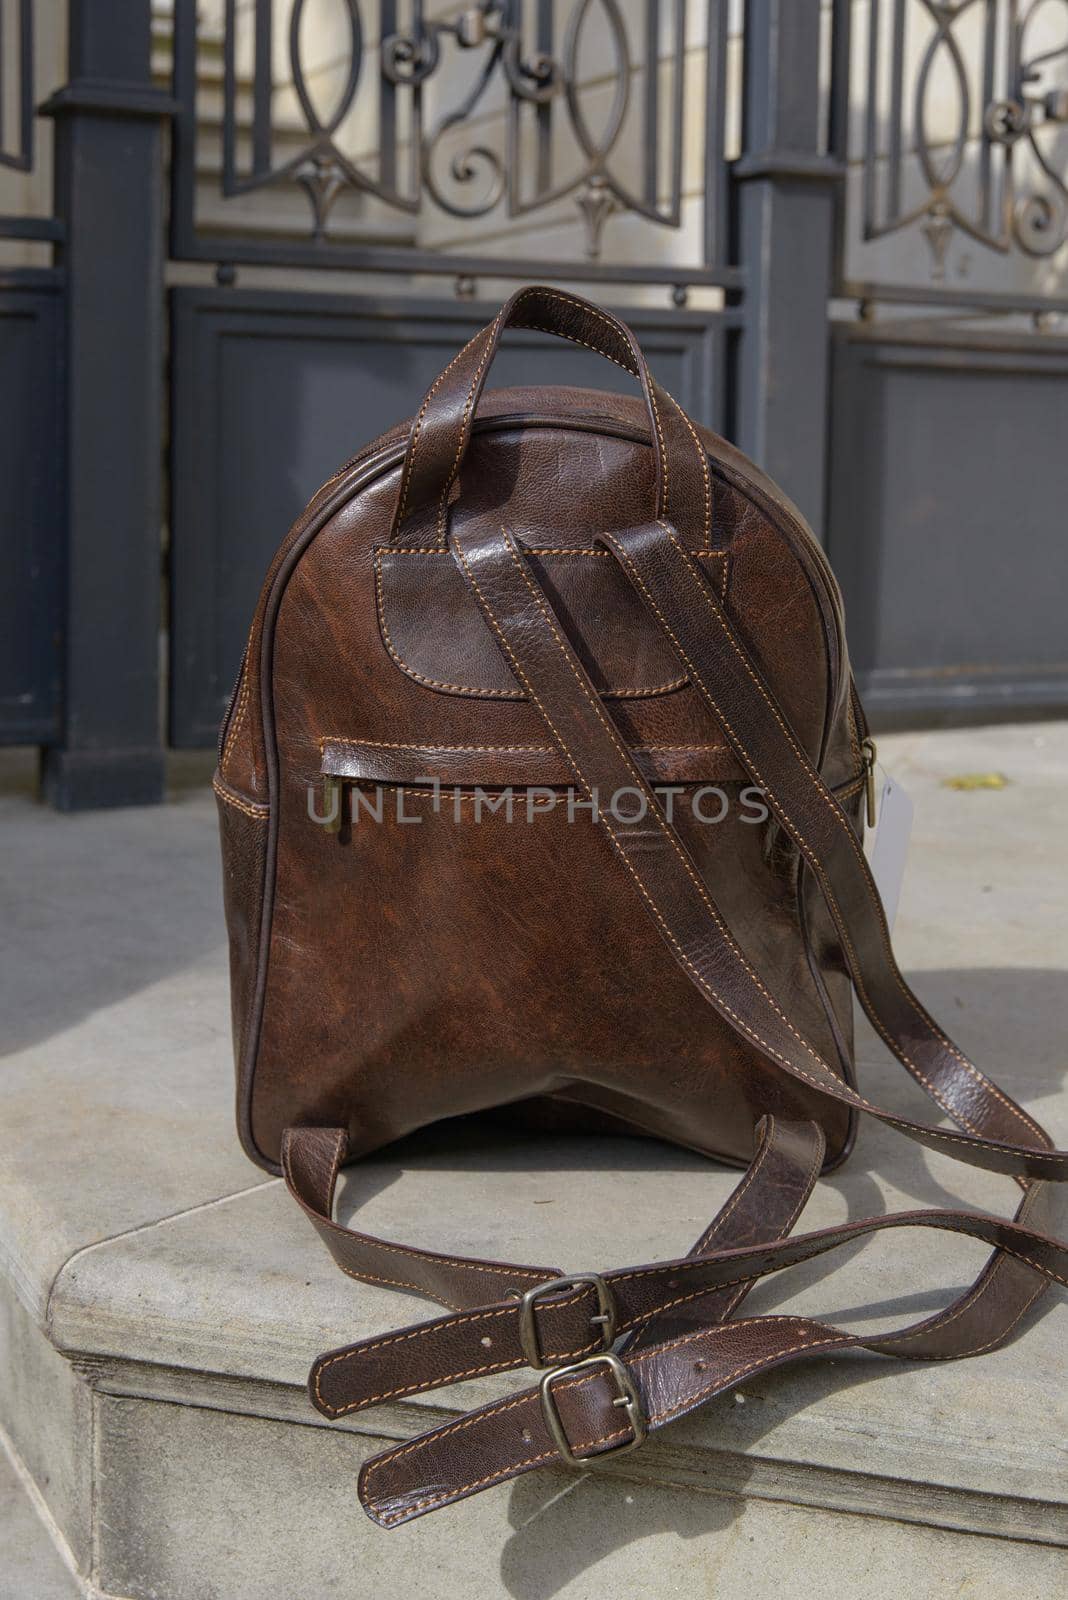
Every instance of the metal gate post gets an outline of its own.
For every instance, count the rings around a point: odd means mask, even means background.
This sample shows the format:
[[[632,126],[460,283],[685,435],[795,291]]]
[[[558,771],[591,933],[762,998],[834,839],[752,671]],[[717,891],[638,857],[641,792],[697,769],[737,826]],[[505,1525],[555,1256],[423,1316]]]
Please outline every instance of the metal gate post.
[[[739,442],[795,500],[821,538],[824,525],[828,403],[828,302],[832,281],[836,191],[841,165],[822,152],[820,132],[820,0],[747,0],[742,155],[734,167],[739,255],[746,273],[745,322],[738,349],[736,430]]]
[[[69,81],[43,108],[56,122],[56,213],[66,228],[58,262],[65,268],[67,293],[68,527],[63,734],[59,744],[43,752],[42,775],[45,797],[64,810],[161,800],[164,772],[160,709],[162,332],[163,328],[161,117],[170,110],[170,99],[151,85],[149,1],[104,6],[97,0],[69,0]]]

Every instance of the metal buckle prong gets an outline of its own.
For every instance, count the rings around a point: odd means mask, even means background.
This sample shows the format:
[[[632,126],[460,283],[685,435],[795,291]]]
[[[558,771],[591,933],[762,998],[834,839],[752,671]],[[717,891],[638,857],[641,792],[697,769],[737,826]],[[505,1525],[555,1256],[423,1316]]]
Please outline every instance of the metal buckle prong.
[[[560,1457],[569,1466],[583,1468],[599,1463],[603,1457],[616,1457],[636,1449],[647,1438],[648,1424],[633,1377],[625,1365],[614,1353],[606,1351],[591,1356],[571,1365],[554,1368],[547,1371],[540,1384],[541,1403],[546,1424]],[[611,1405],[625,1410],[632,1433],[632,1438],[601,1452],[586,1456],[575,1456],[563,1427],[553,1387],[557,1380],[602,1366],[607,1366],[620,1392]]]
[[[554,1367],[554,1361],[546,1358],[541,1350],[534,1311],[538,1302],[544,1296],[590,1287],[596,1290],[599,1312],[589,1320],[599,1327],[604,1350],[610,1350],[616,1336],[617,1317],[615,1303],[610,1287],[599,1274],[587,1273],[553,1279],[534,1286],[523,1294],[521,1302],[519,1332],[521,1347],[527,1364],[536,1371]]]

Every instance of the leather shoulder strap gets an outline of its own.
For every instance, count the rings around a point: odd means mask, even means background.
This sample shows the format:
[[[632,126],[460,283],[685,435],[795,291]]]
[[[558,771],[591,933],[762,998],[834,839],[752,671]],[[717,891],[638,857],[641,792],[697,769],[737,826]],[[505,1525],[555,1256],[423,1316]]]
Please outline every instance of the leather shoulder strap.
[[[801,1033],[742,951],[687,850],[633,759],[577,657],[514,536],[504,531],[453,535],[454,553],[510,666],[537,709],[587,797],[636,790],[644,802],[630,822],[603,808],[599,814],[602,830],[669,948],[699,991],[734,1028],[789,1074],[832,1099],[871,1114],[919,1141],[972,1164],[1022,1178],[1068,1179],[1068,1152],[1050,1148],[1048,1134],[984,1076],[940,1030],[907,987],[893,960],[882,910],[857,838],[844,811],[808,761],[717,601],[688,617],[673,599],[670,615],[658,604],[654,611],[696,686],[719,717],[739,758],[811,865],[838,921],[852,976],[883,1036],[929,1094],[967,1132],[956,1133],[884,1110],[846,1084]],[[634,581],[633,549],[647,536],[646,548],[681,563],[710,596],[710,587],[663,523],[619,537],[601,536]],[[893,985],[900,995],[900,1009],[890,1010],[884,992]],[[886,978],[873,966],[876,955],[885,966]]]

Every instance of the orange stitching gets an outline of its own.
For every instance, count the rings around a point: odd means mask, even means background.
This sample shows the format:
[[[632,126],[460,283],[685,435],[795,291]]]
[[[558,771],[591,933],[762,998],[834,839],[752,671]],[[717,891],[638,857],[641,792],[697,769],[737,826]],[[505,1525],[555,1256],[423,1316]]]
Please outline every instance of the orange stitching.
[[[912,1355],[910,1359],[930,1361],[943,1361],[963,1359],[982,1354],[1004,1342],[1011,1334],[1038,1298],[1047,1289],[1048,1284],[1044,1282],[1037,1286],[1018,1313],[1002,1331],[984,1344],[949,1354]],[[935,1331],[944,1324],[936,1324],[927,1331]],[[908,1338],[919,1337],[922,1330],[918,1330]],[[947,1318],[947,1322],[955,1319]],[[906,1342],[902,1339],[896,1342]]]
[[[928,1015],[924,1011],[903,981],[897,969],[878,895],[870,879],[870,872],[855,834],[844,815],[822,783],[807,755],[795,740],[790,729],[778,712],[746,657],[728,631],[724,630],[724,636],[741,661],[744,668],[768,706],[803,768],[814,781],[813,786],[835,821],[843,829],[846,838],[858,861],[873,893],[882,940],[896,984],[922,1021],[926,1023],[939,1041],[979,1083],[1004,1104],[1007,1109],[1034,1132],[1047,1146],[1049,1141],[1044,1131],[989,1080],[944,1036]],[[673,544],[684,557],[687,553],[670,528],[664,527],[665,532]],[[902,1057],[923,1083],[927,1081],[907,1056]],[[712,609],[707,596],[702,592],[702,598],[708,608]],[[892,1041],[879,1026],[889,1045]],[[949,1107],[944,1107],[950,1115],[957,1116]],[[817,862],[812,861],[814,870],[820,871]],[[688,659],[685,652],[678,646],[684,660]],[[974,1125],[961,1118],[969,1127]],[[894,1053],[901,1053],[893,1045]],[[690,663],[690,671],[695,671]],[[799,848],[802,842],[798,839]]]
[[[487,805],[486,788],[469,779],[468,786],[450,784],[446,779],[437,791],[430,785],[420,787],[389,780],[351,778],[340,775],[344,782],[351,783],[364,793],[374,787],[415,800],[428,800],[441,806]],[[538,800],[538,813],[569,804],[568,789],[560,789],[554,785],[544,785],[550,792]],[[684,793],[697,789],[708,782],[707,778],[674,779],[673,787]],[[514,799],[521,800],[521,795],[513,794]],[[476,792],[482,786],[482,793]]]
[[[504,308],[502,307],[491,327],[488,340],[471,383],[461,422],[455,456],[445,481],[439,503],[437,524],[439,540],[444,545],[446,538],[446,520],[448,496],[456,476],[465,447],[468,424],[483,374],[494,352]]]
[[[376,607],[381,635],[387,651],[398,667],[407,675],[428,687],[481,698],[523,700],[522,690],[489,689],[456,684],[427,677],[414,668],[401,656],[392,639],[385,619],[384,590],[382,578],[382,558],[384,554],[414,554],[440,555],[448,552],[435,548],[422,550],[384,550],[377,552],[375,560],[375,577]],[[648,688],[627,689],[611,691],[612,698],[627,699],[647,698],[660,695],[684,687],[688,680],[682,676],[665,684]]]
[[[639,358],[631,347],[628,335],[624,325],[588,302],[570,295],[550,290],[541,290],[541,296],[546,299],[558,301],[602,323],[623,342],[634,363],[633,367],[628,367],[599,347],[588,346],[593,350],[615,364],[620,366],[632,376],[638,377],[640,373]],[[559,334],[557,330],[552,330],[558,337],[571,338],[569,334]]]
[[[768,1128],[761,1150],[742,1183],[735,1191],[727,1205],[715,1219],[700,1243],[700,1248],[695,1254],[706,1255],[718,1239],[726,1222],[754,1181],[772,1151],[775,1120],[770,1112],[767,1116]],[[811,1185],[822,1155],[821,1141],[817,1140],[814,1158],[805,1181],[801,1198],[782,1227],[782,1235],[788,1233],[811,1192]],[[750,1278],[742,1282],[715,1286],[707,1291],[708,1295],[720,1293],[724,1288],[735,1288],[739,1291],[730,1297],[719,1318],[720,1322],[726,1322],[742,1297],[745,1287],[756,1280]],[[664,1313],[661,1309],[654,1314],[659,1317]]]
[[[677,951],[681,961],[694,975],[697,982],[735,1022],[738,1027],[793,1073],[827,1092],[826,1085],[794,1065],[747,1025],[707,981],[690,959],[665,920],[623,849],[611,827],[606,823],[606,829],[624,865],[631,874],[669,941]],[[833,1085],[832,1093],[878,1115],[882,1115],[875,1107],[858,1095],[854,1095],[838,1080],[787,1019],[738,948],[679,846],[661,821],[665,836],[680,857],[684,867],[729,945],[770,1005],[818,1068],[827,1074]],[[616,747],[626,760],[626,752],[599,704],[589,694],[576,671],[548,614],[541,602],[514,549],[505,534],[506,544],[560,647],[568,664]],[[591,791],[568,748],[522,670],[490,610],[486,607],[488,620],[502,642],[517,674],[521,678],[572,765],[581,785],[589,797]],[[456,546],[473,586],[485,605],[484,597],[461,548]],[[655,801],[650,808],[650,815],[660,821]],[[945,1138],[953,1138],[939,1130],[930,1130]]]
[[[345,738],[334,735],[322,735],[319,740],[320,751],[328,743],[356,747],[399,749],[419,753],[429,752],[436,753],[552,753],[552,747],[508,745],[451,746],[443,745],[422,745],[414,743]]]
[[[663,470],[662,475],[663,480],[660,501],[659,515],[668,516],[669,470],[668,458],[656,395],[656,384],[650,373],[647,380],[647,390],[660,447],[660,456]]]
[[[704,685],[695,666],[649,590],[627,550],[613,540],[613,547],[619,551],[620,558],[632,573],[635,582],[646,598],[688,669],[693,684],[713,708],[717,717],[743,751],[745,761],[751,773],[771,800],[771,792],[759,769],[724,712]],[[856,966],[860,966],[840,906],[820,862],[802,837],[780,802],[776,808],[789,832],[823,884],[832,909],[838,913],[839,933]],[[933,1084],[914,1068],[931,1095],[950,1116],[954,1115],[952,1110],[940,1097]],[[665,523],[659,522],[660,526],[680,552],[682,548]],[[862,981],[854,975],[854,980],[862,996],[867,997]],[[788,740],[800,759],[801,751],[787,731]],[[785,727],[765,693],[765,698],[781,726]],[[750,669],[750,675],[763,695],[763,688]],[[980,1131],[964,1119],[976,1134]],[[848,835],[852,841],[853,836],[851,828]]]
[[[524,549],[526,554],[541,557],[570,557],[574,556],[604,558],[610,558],[610,551],[591,548],[547,547],[532,547]],[[433,556],[442,557],[448,554],[448,549],[440,546],[420,547],[387,545],[376,549],[376,557],[387,553],[391,556]],[[726,563],[729,551],[705,548],[691,552],[696,558],[720,560]]]
[[[220,774],[225,774],[234,746],[236,737],[243,720],[248,701],[250,685],[250,671],[247,657],[242,669],[242,680],[236,714],[232,725],[228,731],[224,749],[219,765]]]
[[[364,1343],[336,1354],[322,1364],[322,1370],[341,1361],[351,1360],[356,1355],[364,1356],[375,1350],[423,1337],[441,1327],[441,1322],[433,1322],[401,1333],[388,1335],[371,1343]],[[447,1324],[448,1330],[470,1323],[478,1323],[500,1317],[513,1315],[516,1309],[514,1304],[502,1307],[480,1310],[449,1319]],[[575,1304],[582,1296],[576,1294],[567,1304]]]
[[[608,360],[632,377],[638,376],[635,371],[599,347],[593,345],[572,333],[552,329],[555,336],[590,350]],[[533,331],[547,331],[538,324],[512,321],[511,327]]]
[[[782,1225],[781,1232],[784,1237],[789,1234],[802,1210],[809,1200],[825,1151],[825,1142],[821,1139],[817,1139],[812,1161],[805,1178],[799,1198]],[[726,1322],[742,1297],[746,1284],[737,1286],[738,1292],[730,1297],[720,1320]],[[756,1282],[751,1279],[746,1282]]]
[[[438,376],[427,393],[414,423],[410,446],[405,460],[404,477],[395,525],[399,528],[405,516],[411,477],[414,466],[418,443],[425,415],[434,395],[452,369],[479,339],[489,331],[484,327],[476,333],[451,360]]]
[[[710,1231],[713,1237],[721,1229],[751,1186],[770,1155],[773,1145],[774,1119],[769,1115],[767,1132],[759,1153],[742,1182],[735,1190],[728,1203],[715,1220]]]
[[[714,999],[731,1018],[737,1028],[756,1043],[773,1059],[778,1061],[793,1075],[844,1103],[865,1110],[887,1124],[906,1130],[917,1130],[937,1145],[939,1141],[974,1147],[975,1140],[969,1136],[955,1135],[940,1128],[915,1123],[882,1110],[834,1077],[829,1084],[798,1066],[772,1046],[744,1021],[712,987],[690,959],[651,898],[628,859],[622,854],[620,858],[631,873],[668,941],[676,951],[679,960],[692,974],[696,984]],[[1027,1149],[1028,1161],[1056,1165],[1060,1154],[1055,1151]],[[824,1063],[814,1056],[819,1066],[829,1072]]]
[[[404,750],[416,753],[529,753],[554,754],[552,746],[489,745],[481,746],[467,746],[425,745],[414,743],[372,740],[327,734],[320,737],[319,744],[321,752],[327,743],[356,748],[383,748]],[[639,753],[675,753],[708,752],[728,750],[729,746],[719,743],[698,745],[670,745],[658,744],[632,746],[632,751]]]
[[[337,1268],[345,1275],[358,1282],[370,1282],[386,1286],[415,1291],[425,1298],[429,1297],[429,1291],[422,1285],[406,1280],[395,1279],[375,1274],[368,1271],[350,1268],[332,1257]],[[453,1302],[443,1301],[450,1309],[458,1309]]]
[[[265,803],[243,801],[227,787],[217,775],[212,781],[213,790],[221,800],[255,820],[264,821],[269,817],[269,806]]]
[[[477,1425],[518,1406],[532,1403],[533,1395],[529,1393],[487,1411],[479,1412],[459,1423],[427,1435],[397,1450],[387,1452],[364,1467],[364,1480],[367,1485],[378,1472],[411,1452],[430,1447],[452,1433]],[[427,1509],[446,1500],[458,1498],[476,1488],[483,1487],[503,1476],[515,1475],[557,1454],[551,1450],[509,1466],[489,1476],[418,1502],[410,1502],[399,1512],[383,1517],[384,1521],[395,1522],[419,1509]],[[758,1362],[746,1364],[720,1377],[695,1397],[683,1403],[683,1407],[695,1404],[705,1394],[726,1386],[769,1359],[763,1356]],[[844,1333],[831,1340],[805,1340],[776,1353],[778,1360],[816,1344],[836,1344],[854,1337]],[[650,1359],[696,1336],[691,1336],[635,1357],[633,1364]],[[628,1429],[620,1429],[589,1443],[589,1449],[627,1435]],[[563,1385],[565,1392],[596,1381],[592,1374]],[[677,1407],[664,1411],[654,1411],[648,1420],[658,1423],[673,1414]],[[754,1318],[731,1325],[733,1332],[762,1319]]]
[[[903,1343],[922,1336],[924,1332],[935,1331],[954,1321],[979,1302],[997,1282],[999,1273],[1005,1266],[1007,1258],[998,1251],[993,1260],[989,1269],[970,1290],[955,1311],[950,1316],[940,1316],[910,1334],[903,1335],[899,1342]],[[1006,1338],[1018,1322],[1047,1286],[1044,1278],[1017,1315],[1000,1337]],[[958,1352],[957,1356],[921,1356],[916,1359],[954,1359],[981,1353],[991,1346],[985,1345],[975,1349]],[[1022,1206],[1016,1217],[1023,1215]]]
[[[664,394],[673,406],[692,437],[697,452],[703,478],[704,496],[704,534],[706,539],[711,536],[711,512],[712,508],[711,491],[711,484],[706,452],[700,441],[690,418],[670,392],[663,388]]]
[[[610,551],[590,548],[539,547],[524,547],[526,556],[550,557],[563,556],[576,556],[601,558],[610,557]],[[704,548],[691,552],[697,558],[714,558],[725,561],[727,557],[727,551]]]
[[[407,675],[428,687],[481,698],[522,700],[524,695],[518,690],[486,689],[434,679],[422,674],[402,657],[391,636],[385,616],[384,588],[382,564],[384,555],[442,556],[449,554],[446,547],[387,547],[375,551],[375,585],[376,607],[380,631],[387,651],[398,667]],[[626,699],[650,698],[686,687],[688,679],[683,675],[664,684],[649,687],[605,691],[611,698]],[[725,600],[728,574],[727,552],[704,550],[694,553],[700,557],[715,557],[723,562],[717,577],[721,598]],[[573,555],[608,555],[609,551],[540,549],[527,553],[540,556]]]
[[[385,618],[384,597],[382,582],[382,561],[383,551],[379,551],[375,558],[375,580],[376,606],[380,631],[388,653],[402,671],[417,681],[429,687],[487,698],[512,699],[523,699],[522,692],[518,690],[479,689],[429,678],[408,665],[395,647]],[[421,551],[417,553],[441,553],[436,551]]]
[[[759,1170],[773,1151],[774,1118],[769,1114],[769,1129],[763,1148],[745,1180],[735,1192],[728,1205],[715,1220],[710,1231],[709,1244],[713,1242],[722,1227],[755,1179]],[[812,1183],[820,1164],[824,1151],[823,1141],[817,1139],[814,1154],[803,1185],[802,1196],[791,1212],[782,1230],[784,1236],[788,1233],[810,1195]]]
[[[475,1262],[464,1258],[454,1258],[439,1253],[382,1241],[336,1222],[332,1217],[327,1220],[332,1230],[344,1238],[354,1238],[378,1250],[410,1256],[427,1264],[453,1266],[470,1271],[514,1277],[519,1276],[541,1280],[546,1276],[537,1270],[492,1263]],[[419,1291],[435,1299],[439,1297],[422,1287]]]
[[[399,1450],[388,1452],[368,1463],[364,1472],[365,1483],[369,1483],[371,1478],[386,1465],[415,1450],[426,1447],[453,1433],[519,1406],[529,1404],[534,1397],[529,1392],[488,1412],[477,1413],[462,1422],[429,1434]],[[462,1494],[472,1489],[485,1486],[499,1478],[549,1459],[557,1453],[553,1450],[463,1486],[443,1497]],[[590,1442],[591,1448],[625,1436],[628,1430],[621,1428]],[[562,1386],[569,1390],[594,1381],[592,1376]],[[406,1506],[405,1511],[383,1520],[393,1521],[413,1508]],[[419,1501],[418,1505],[438,1503]]]
[[[324,1221],[331,1233],[344,1239],[354,1239],[379,1251],[410,1256],[429,1265],[455,1266],[463,1270],[514,1277],[519,1276],[543,1281],[546,1275],[539,1270],[509,1265],[474,1261],[469,1259],[452,1257],[436,1252],[423,1250],[380,1240],[336,1222],[332,1216],[316,1212],[303,1201],[300,1202],[311,1217]],[[291,1161],[284,1159],[283,1164],[287,1173],[291,1175]],[[420,1288],[420,1292],[427,1294],[432,1293],[417,1285],[404,1286]],[[291,1183],[291,1187],[296,1191],[296,1185]],[[338,1264],[342,1271],[348,1270]]]
[[[293,1177],[292,1160],[288,1144],[283,1147],[282,1164],[287,1185],[314,1224],[323,1221],[332,1235],[339,1235],[344,1238],[353,1237],[366,1240],[370,1245],[378,1245],[378,1241],[363,1235],[355,1234],[334,1221],[332,1215],[318,1212],[302,1198]],[[384,1278],[371,1273],[358,1273],[338,1260],[331,1251],[331,1258],[339,1271],[357,1281],[367,1280],[395,1287],[410,1289],[425,1295],[427,1291],[420,1285],[409,1281]],[[331,1186],[330,1207],[331,1213],[333,1206],[333,1190],[338,1173],[338,1161],[346,1136],[342,1129],[336,1137],[331,1165]]]
[[[847,799],[858,793],[865,786],[866,780],[865,775],[852,780],[848,780],[840,785],[833,786],[832,791],[839,800]]]
[[[559,1453],[554,1449],[535,1457],[529,1458],[514,1468],[510,1466],[464,1485],[457,1489],[432,1498],[408,1504],[400,1511],[390,1514],[380,1514],[380,1519],[383,1523],[391,1525],[419,1510],[427,1509],[477,1489],[486,1487],[523,1470],[549,1460]]]
[[[417,1393],[480,1375],[484,1375],[513,1368],[521,1364],[518,1360],[510,1359],[506,1361],[478,1366],[453,1374],[442,1380],[426,1380],[389,1390],[335,1407],[323,1398],[320,1386],[320,1375],[334,1362],[330,1360],[315,1368],[314,1388],[318,1404],[327,1414],[336,1419],[355,1410],[362,1409],[395,1397]],[[334,1361],[344,1359],[335,1356]]]
[[[1005,1263],[1005,1259],[999,1251],[990,1271],[968,1291],[960,1305],[947,1316],[948,1306],[945,1311],[926,1321],[918,1328],[889,1336],[895,1344],[903,1344],[941,1330],[969,1311],[988,1290],[997,1272]],[[1038,1295],[1049,1286],[1044,1274],[1043,1280],[1009,1327],[1000,1337],[1005,1337]],[[957,1357],[921,1357],[916,1359],[956,1359]],[[980,1352],[961,1352],[960,1355]],[[983,1351],[990,1346],[982,1346]]]
[[[1045,1265],[1026,1255],[1017,1246],[1002,1243],[990,1244],[990,1248],[1001,1251],[1032,1267],[1043,1275],[1068,1287],[1068,1278],[1063,1277],[1051,1266]],[[894,1226],[907,1226],[928,1227],[941,1231],[958,1233],[962,1236],[975,1239],[985,1242],[982,1234],[955,1223],[914,1220],[907,1224],[898,1224]],[[775,1271],[784,1270],[824,1254],[837,1247],[837,1244],[828,1244],[826,1248],[812,1254],[805,1254],[759,1274],[761,1276],[768,1276]],[[697,1258],[679,1262],[670,1269],[677,1274],[683,1274],[707,1265],[707,1261]],[[884,1220],[880,1226],[857,1229],[842,1238],[841,1242],[845,1242],[847,1238],[865,1238],[882,1231],[886,1225]],[[613,1283],[621,1282],[634,1277],[643,1275],[639,1270],[625,1274],[609,1274]],[[812,1235],[802,1235],[795,1243],[804,1243]],[[713,1288],[734,1286],[731,1284],[709,1286]],[[852,1226],[847,1223],[840,1226],[847,1229]],[[868,1220],[881,1221],[877,1218]],[[657,1267],[654,1271],[663,1270]]]
[[[492,1416],[503,1414],[529,1403],[534,1397],[530,1392],[497,1404],[487,1412],[475,1413],[435,1431],[433,1438],[435,1442],[458,1432],[465,1431]],[[427,1446],[430,1438],[428,1434],[367,1463],[364,1477],[368,1480],[382,1469],[388,1460],[396,1460]]]
[[[418,1251],[380,1241],[347,1228],[335,1221],[332,1214],[341,1156],[347,1137],[344,1130],[338,1130],[331,1159],[329,1210],[326,1214],[317,1211],[302,1198],[293,1177],[292,1158],[288,1142],[283,1148],[282,1163],[287,1185],[314,1224],[322,1221],[332,1237],[346,1240],[355,1239],[372,1247],[393,1253],[408,1254],[420,1259],[426,1259],[425,1255]],[[423,1285],[405,1280],[394,1279],[350,1268],[337,1259],[331,1250],[331,1258],[342,1273],[357,1281],[369,1281],[393,1287],[411,1289],[426,1297],[430,1292]],[[437,1294],[438,1299],[452,1310],[460,1309],[442,1296]]]
[[[726,1386],[752,1371],[763,1368],[802,1351],[811,1351],[817,1348],[827,1349],[854,1342],[856,1335],[833,1333],[806,1340],[774,1352],[716,1379],[711,1383],[674,1406],[650,1413],[649,1422],[661,1423],[684,1411],[697,1405],[706,1397],[723,1390]],[[732,1328],[742,1324],[730,1324]]]
[[[823,1138],[817,1140],[812,1163],[806,1177],[801,1195],[796,1205],[792,1209],[785,1226],[784,1233],[789,1233],[811,1195],[817,1177],[826,1151],[826,1144]]]
[[[447,793],[443,794],[432,787],[415,787],[398,783],[386,782],[378,785],[394,794],[402,794],[407,798],[437,802],[439,806],[471,805],[487,805],[486,792],[476,793],[474,788],[465,789],[444,784]],[[544,810],[554,809],[567,803],[567,793],[555,793],[544,797]],[[377,780],[368,779],[364,780],[351,780],[364,789]],[[543,804],[539,802],[539,813]]]

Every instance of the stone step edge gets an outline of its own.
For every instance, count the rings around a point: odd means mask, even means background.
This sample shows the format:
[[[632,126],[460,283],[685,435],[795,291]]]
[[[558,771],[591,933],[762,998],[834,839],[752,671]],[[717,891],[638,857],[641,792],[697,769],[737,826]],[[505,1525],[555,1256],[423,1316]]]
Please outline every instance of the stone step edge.
[[[743,1497],[1068,1548],[1068,1504],[939,1484],[687,1444],[673,1445],[668,1434],[618,1463],[606,1462],[591,1470],[623,1481],[735,1497]],[[62,1352],[92,1389],[112,1396],[151,1400],[238,1415],[267,1418],[292,1425],[342,1431],[387,1444],[410,1440],[426,1429],[455,1419],[464,1412],[431,1404],[404,1402],[377,1407],[367,1415],[330,1422],[313,1411],[302,1386],[98,1356],[80,1356]]]

